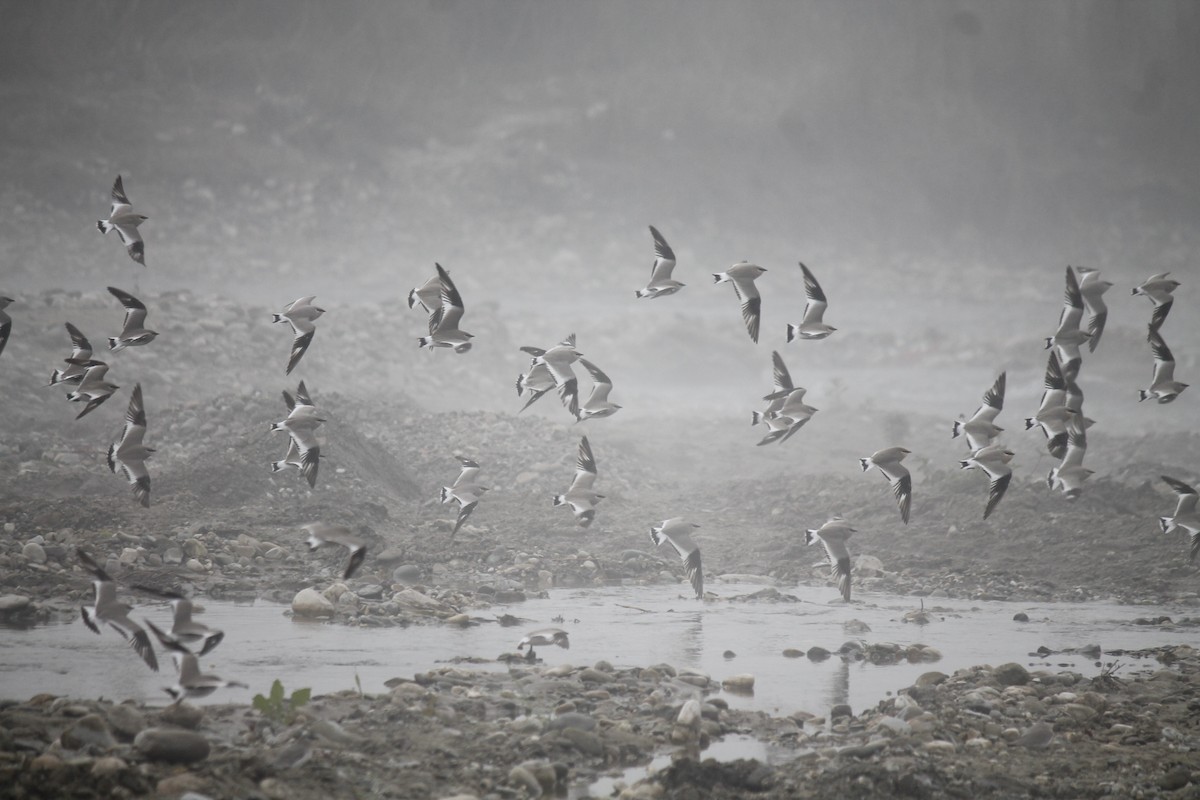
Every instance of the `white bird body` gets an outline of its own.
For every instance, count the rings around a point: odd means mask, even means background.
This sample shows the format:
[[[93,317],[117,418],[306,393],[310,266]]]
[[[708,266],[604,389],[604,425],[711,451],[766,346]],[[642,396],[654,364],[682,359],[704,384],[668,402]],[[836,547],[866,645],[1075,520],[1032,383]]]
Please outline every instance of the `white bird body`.
[[[112,230],[116,231],[121,241],[126,247],[129,257],[137,263],[145,266],[144,253],[144,244],[138,228],[148,217],[135,213],[123,187],[122,177],[118,175],[111,189],[111,209],[108,219],[97,221],[97,228],[103,235]]]
[[[841,516],[834,516],[817,529],[808,529],[805,533],[805,543],[810,545],[817,540],[821,541],[825,549],[831,568],[833,578],[837,581],[840,592],[845,602],[851,602],[851,560],[847,545],[848,538],[856,531]]]
[[[767,269],[744,261],[733,265],[724,272],[712,273],[715,283],[731,282],[741,303],[742,315],[751,339],[757,343],[759,334],[761,313],[761,298],[755,282]]]
[[[671,545],[684,563],[686,573],[698,599],[704,599],[703,581],[703,574],[699,547],[691,537],[691,531],[701,525],[689,522],[682,518],[678,517],[668,519],[650,528],[651,541],[657,547],[665,543]]]
[[[655,247],[655,259],[651,268],[651,277],[646,287],[635,292],[636,298],[655,298],[675,293],[685,285],[671,277],[676,264],[675,254],[659,231],[653,226],[649,226]]]

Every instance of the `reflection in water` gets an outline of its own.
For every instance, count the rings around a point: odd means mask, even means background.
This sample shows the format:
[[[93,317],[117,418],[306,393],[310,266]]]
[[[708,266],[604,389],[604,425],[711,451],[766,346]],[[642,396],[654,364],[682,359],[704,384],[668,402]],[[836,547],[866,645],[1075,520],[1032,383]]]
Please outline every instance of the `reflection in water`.
[[[680,644],[682,648],[682,657],[679,663],[700,663],[705,649],[705,643],[703,633],[704,612],[698,611],[685,616],[686,622],[682,629],[683,634],[680,639]]]
[[[829,696],[830,700],[829,707],[850,703],[850,659],[843,657],[836,657],[836,665],[833,671]],[[861,709],[855,709],[856,713]]]

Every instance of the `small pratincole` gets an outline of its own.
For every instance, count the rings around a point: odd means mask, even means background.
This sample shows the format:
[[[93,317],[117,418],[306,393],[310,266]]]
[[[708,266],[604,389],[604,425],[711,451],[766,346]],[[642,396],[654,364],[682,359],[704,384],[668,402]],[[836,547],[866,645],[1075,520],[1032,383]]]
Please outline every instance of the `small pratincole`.
[[[300,297],[288,305],[282,312],[273,314],[272,323],[287,322],[292,330],[294,338],[285,374],[290,374],[307,350],[313,339],[315,332],[314,322],[326,311],[312,304],[315,296]]]
[[[1099,342],[1107,320],[1107,307],[1102,298],[1103,294],[1114,285],[1109,281],[1100,279],[1098,269],[1084,267],[1076,267],[1079,278],[1079,286],[1082,298],[1088,314],[1087,327],[1089,352],[1094,352]]]
[[[473,334],[462,331],[459,327],[465,308],[462,298],[446,270],[439,264],[435,264],[441,286],[440,293],[440,308],[432,313],[429,322],[429,335],[418,339],[419,348],[451,348],[457,353],[465,353],[471,349]]]
[[[1163,516],[1158,519],[1162,531],[1167,534],[1182,528],[1190,537],[1189,554],[1189,562],[1194,562],[1200,554],[1200,516],[1197,512],[1198,493],[1192,486],[1163,474],[1161,478],[1176,494],[1178,499],[1175,511],[1171,516]]]
[[[443,504],[458,503],[459,512],[449,540],[452,541],[459,530],[471,514],[482,494],[490,489],[478,483],[477,476],[481,469],[478,463],[470,459],[460,458],[460,473],[452,485],[441,487],[440,500]]]
[[[76,416],[76,420],[80,419],[102,404],[120,387],[105,380],[108,369],[108,364],[102,361],[91,359],[86,360],[76,359],[68,359],[67,363],[84,368],[84,373],[76,388],[67,394],[67,400],[74,402],[86,401],[85,408]]]
[[[1080,345],[1090,340],[1092,334],[1079,328],[1084,310],[1084,301],[1075,271],[1069,265],[1066,269],[1066,285],[1063,309],[1061,313],[1058,327],[1054,336],[1045,338],[1045,349],[1055,348],[1058,352],[1064,375],[1073,376],[1077,373],[1082,362]]]
[[[956,438],[960,435],[965,435],[969,449],[973,451],[990,445],[1004,429],[995,424],[995,419],[1003,408],[1006,386],[1006,372],[1002,372],[997,378],[992,386],[983,396],[982,404],[968,420],[956,420],[952,427],[952,438]]]
[[[799,265],[803,273],[807,301],[805,306],[801,323],[797,324],[788,323],[786,340],[790,343],[797,338],[814,340],[826,338],[837,329],[823,321],[823,315],[828,305],[825,294],[809,268],[801,261]]]
[[[591,524],[595,516],[595,507],[604,496],[594,491],[594,484],[597,477],[597,466],[588,440],[586,436],[580,439],[575,475],[572,483],[565,493],[554,495],[552,505],[556,507],[566,505],[570,507],[579,525],[586,528]]]
[[[363,539],[353,534],[349,528],[320,522],[306,524],[301,528],[308,533],[306,542],[311,553],[324,544],[333,544],[345,547],[349,552],[349,560],[342,576],[343,581],[352,577],[364,561],[367,550],[367,545]]]
[[[520,350],[534,357],[528,369],[517,377],[515,385],[519,397],[529,394],[526,402],[519,412],[523,411],[548,392],[557,386],[556,379],[548,364],[544,362],[538,363],[537,359],[545,355],[547,351],[541,348],[532,346],[522,346]],[[575,334],[571,334],[558,344],[572,352],[575,347]]]
[[[563,403],[570,413],[578,419],[579,415],[578,381],[571,366],[583,355],[576,348],[574,332],[567,339],[533,357],[530,364],[531,369],[540,366],[545,366],[553,377]],[[521,348],[526,352],[533,354],[533,348]]]
[[[1047,476],[1047,484],[1050,489],[1060,488],[1068,500],[1076,500],[1082,492],[1083,482],[1095,472],[1082,466],[1087,447],[1086,434],[1082,426],[1072,424],[1068,430],[1067,447],[1059,465],[1051,469]]]
[[[1012,478],[1012,470],[1008,465],[1015,453],[995,443],[975,451],[966,459],[960,461],[960,468],[965,469],[981,469],[990,477],[989,498],[982,518],[987,519],[1004,495]]]
[[[805,531],[805,544],[810,545],[819,538],[826,551],[831,568],[833,578],[837,581],[840,592],[845,602],[851,602],[851,562],[846,540],[856,531],[841,516],[834,516],[817,529],[809,529]]]
[[[12,324],[11,318],[3,309],[7,308],[13,302],[13,299],[5,296],[0,296],[0,354],[2,354],[11,334]]]
[[[157,336],[157,332],[144,328],[147,310],[146,306],[137,298],[121,289],[109,286],[108,291],[122,303],[125,313],[122,331],[118,336],[108,337],[109,348],[113,351],[118,351],[131,346],[138,346],[147,344]]]
[[[143,584],[133,584],[130,588],[146,592],[170,601],[173,611],[173,623],[170,632],[166,637],[184,646],[201,644],[200,656],[208,654],[223,640],[224,632],[192,620],[194,608],[191,599],[178,592],[159,589]],[[160,631],[157,636],[161,640],[165,637]]]
[[[130,619],[129,613],[133,608],[129,605],[118,601],[116,595],[116,582],[81,548],[76,548],[76,554],[87,570],[94,575],[95,600],[91,608],[81,607],[80,612],[84,623],[93,633],[100,634],[100,625],[106,624],[122,635],[151,669],[158,672],[158,664],[154,651],[146,631]]]
[[[1169,271],[1152,276],[1138,286],[1132,289],[1132,296],[1145,296],[1151,301],[1154,307],[1150,324],[1151,330],[1156,331],[1161,327],[1171,309],[1174,299],[1172,292],[1181,285],[1178,281],[1168,278]]]
[[[655,259],[652,267],[650,279],[646,287],[635,292],[636,298],[654,298],[675,293],[686,284],[684,284],[672,278],[672,272],[676,264],[675,254],[657,229],[651,225],[649,229],[654,241],[655,249]]]
[[[289,414],[283,421],[271,423],[270,430],[286,432],[290,437],[289,449],[283,459],[272,463],[272,472],[278,471],[287,466],[296,466],[309,484],[310,488],[315,486],[319,467],[320,447],[314,430],[325,422],[325,418],[319,415],[307,392],[305,384],[302,380],[298,386],[295,400],[285,390],[284,399],[289,407]]]
[[[72,323],[66,322],[65,326],[72,340],[72,354],[66,361],[69,366],[65,369],[55,369],[52,373],[48,386],[52,386],[62,383],[78,385],[82,379],[86,370],[80,363],[92,360],[93,350],[89,340]]]
[[[593,387],[586,401],[580,405],[576,413],[577,422],[593,418],[600,418],[610,416],[623,407],[609,401],[608,397],[612,387],[611,379],[596,365],[581,356],[578,361],[587,371],[593,380]]]
[[[890,484],[899,506],[902,522],[908,524],[912,495],[911,472],[900,463],[911,451],[903,447],[896,446],[880,450],[865,458],[860,458],[860,464],[864,473],[872,467],[876,467]]]
[[[700,551],[698,546],[691,537],[691,531],[701,526],[679,517],[668,519],[650,528],[651,541],[657,547],[665,543],[671,545],[684,563],[686,573],[698,599],[704,599],[703,576]]]
[[[532,661],[536,659],[534,648],[538,646],[548,646],[555,645],[568,650],[570,645],[568,632],[558,628],[545,628],[528,632],[519,642],[516,648],[520,651],[528,646],[529,650],[526,656],[527,660]]]
[[[1154,364],[1151,384],[1148,388],[1139,390],[1139,402],[1153,397],[1160,404],[1172,403],[1189,385],[1174,379],[1175,360],[1173,355],[1157,329],[1151,326],[1149,330],[1148,338],[1154,357]]]
[[[126,414],[124,428],[121,438],[109,446],[106,459],[110,470],[115,473],[119,467],[132,487],[134,495],[143,507],[148,507],[150,500],[150,479],[145,463],[156,450],[144,446],[143,441],[146,431],[146,418],[141,387],[139,382],[134,388]]]
[[[118,175],[111,189],[111,207],[109,219],[97,221],[97,228],[103,235],[114,229],[125,246],[130,258],[145,267],[144,244],[137,227],[149,217],[135,213],[123,187],[122,177]]]
[[[751,339],[757,344],[759,336],[761,309],[761,298],[755,284],[756,279],[768,270],[760,266],[743,261],[733,265],[724,272],[713,273],[714,283],[731,282],[741,303],[742,315]]]
[[[178,678],[175,686],[165,687],[165,691],[173,697],[176,705],[187,698],[199,698],[208,696],[218,689],[229,687],[249,688],[245,683],[225,680],[215,675],[201,673],[197,655],[193,654],[181,643],[146,620],[146,624],[165,648],[172,650],[178,671]]]
[[[1056,351],[1051,351],[1048,360],[1044,380],[1044,389],[1038,410],[1034,416],[1025,418],[1026,431],[1039,426],[1047,438],[1047,450],[1053,457],[1062,459],[1066,452],[1069,426],[1075,425],[1078,416],[1077,412],[1068,405],[1068,383],[1063,374]]]

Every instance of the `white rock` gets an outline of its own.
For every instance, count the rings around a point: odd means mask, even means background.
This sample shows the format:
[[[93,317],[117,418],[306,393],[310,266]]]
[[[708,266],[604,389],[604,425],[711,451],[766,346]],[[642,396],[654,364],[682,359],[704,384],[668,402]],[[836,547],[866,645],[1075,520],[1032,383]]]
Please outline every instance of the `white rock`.
[[[332,616],[334,609],[334,604],[318,591],[312,588],[305,588],[296,594],[291,605],[293,613],[299,616]]]

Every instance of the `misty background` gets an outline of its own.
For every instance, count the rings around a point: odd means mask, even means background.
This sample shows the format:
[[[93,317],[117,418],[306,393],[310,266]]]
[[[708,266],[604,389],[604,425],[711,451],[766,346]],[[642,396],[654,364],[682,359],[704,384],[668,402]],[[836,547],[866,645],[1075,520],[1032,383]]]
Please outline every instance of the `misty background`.
[[[949,417],[973,412],[997,372],[1009,369],[1010,431],[1036,409],[1046,358],[1041,342],[1057,326],[1066,264],[1098,267],[1111,282],[1109,329],[1081,375],[1090,415],[1117,431],[1191,429],[1198,420],[1191,394],[1169,407],[1138,406],[1136,390],[1149,383],[1152,358],[1144,337],[1151,305],[1129,289],[1154,273],[1170,271],[1184,283],[1164,331],[1184,381],[1196,376],[1200,326],[1194,307],[1200,202],[1200,6],[1190,2],[623,2],[459,1],[331,4],[313,1],[249,3],[7,2],[0,34],[4,180],[0,184],[0,289],[9,294],[57,289],[96,294],[96,320],[119,316],[102,287],[115,284],[145,297],[182,292],[166,327],[188,334],[187,298],[228,298],[255,310],[250,330],[277,358],[222,377],[277,394],[291,335],[269,325],[269,312],[310,293],[328,310],[303,365],[339,388],[402,392],[431,407],[518,409],[510,383],[527,360],[519,345],[547,346],[575,330],[582,351],[612,375],[623,416],[703,411],[742,426],[770,386],[770,351],[777,347],[826,419],[851,405],[876,439],[886,413],[928,413],[929,436],[948,437]],[[426,321],[403,302],[438,261],[449,269],[463,295],[476,347],[467,355],[416,352]],[[95,230],[117,173],[145,222],[146,269]],[[710,274],[744,258],[763,265],[763,336],[757,347],[747,338],[731,287],[712,285]],[[829,297],[834,338],[784,345],[784,323],[798,320],[805,304],[798,260],[809,264]],[[673,245],[686,288],[670,298],[634,301],[652,262],[650,223]],[[431,390],[420,371],[460,379],[462,391]],[[368,375],[345,364],[349,351],[380,366]],[[366,306],[381,325],[347,334]],[[562,415],[551,398],[527,413]],[[59,320],[45,329],[66,343]]]

